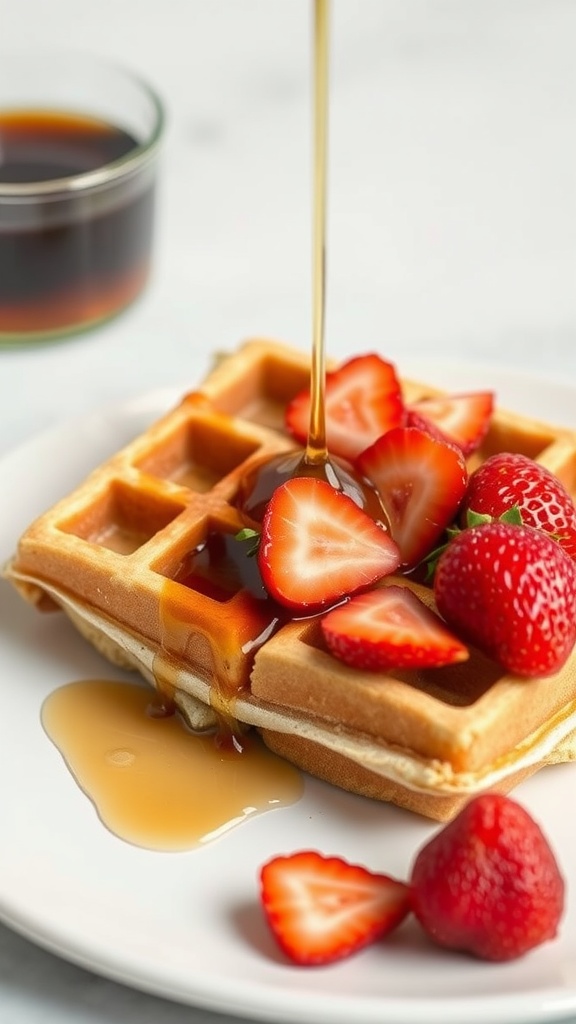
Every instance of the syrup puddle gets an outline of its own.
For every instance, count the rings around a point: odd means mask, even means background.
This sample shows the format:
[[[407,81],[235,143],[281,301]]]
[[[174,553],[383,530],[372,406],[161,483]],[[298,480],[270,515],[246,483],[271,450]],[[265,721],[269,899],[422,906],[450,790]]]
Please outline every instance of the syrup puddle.
[[[268,750],[256,734],[247,736],[244,751],[217,747],[214,736],[190,734],[177,714],[154,716],[155,693],[149,687],[108,680],[85,680],[64,685],[50,694],[43,704],[41,719],[45,731],[63,757],[77,783],[93,803],[103,824],[119,838],[146,849],[175,852],[189,850],[216,838],[256,814],[295,803],[303,793],[303,779],[298,770]]]

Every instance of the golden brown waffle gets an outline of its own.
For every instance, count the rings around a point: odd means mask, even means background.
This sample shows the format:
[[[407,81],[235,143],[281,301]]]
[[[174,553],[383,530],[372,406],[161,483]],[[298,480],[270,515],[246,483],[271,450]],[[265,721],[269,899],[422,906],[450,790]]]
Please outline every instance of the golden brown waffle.
[[[29,602],[63,607],[77,627],[110,659],[139,670],[147,680],[174,696],[195,728],[209,727],[223,714],[260,729],[266,742],[305,770],[353,792],[393,802],[437,819],[448,819],[472,793],[487,787],[505,791],[546,762],[572,758],[572,734],[576,727],[576,654],[556,677],[526,681],[507,676],[492,662],[473,651],[468,662],[441,669],[393,672],[388,676],[353,670],[335,660],[323,647],[317,619],[286,623],[273,631],[271,605],[243,574],[249,560],[231,558],[239,543],[232,538],[244,523],[234,503],[241,483],[255,461],[295,447],[283,430],[284,405],[310,381],[307,355],[268,341],[251,341],[221,360],[198,391],[192,393],[28,528],[6,573]],[[499,409],[475,463],[500,450],[522,452],[551,468],[573,494],[576,490],[576,434]],[[440,392],[424,384],[403,382],[407,402]],[[419,593],[431,604],[431,592],[420,586]]]

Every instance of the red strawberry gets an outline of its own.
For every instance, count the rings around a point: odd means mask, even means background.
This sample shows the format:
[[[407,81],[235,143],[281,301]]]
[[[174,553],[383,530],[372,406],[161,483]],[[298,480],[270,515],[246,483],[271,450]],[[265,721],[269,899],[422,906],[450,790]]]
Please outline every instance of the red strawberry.
[[[576,565],[548,535],[527,526],[495,521],[466,529],[452,538],[439,558],[434,579],[434,593],[439,613],[459,636],[480,648],[511,672],[523,676],[545,676],[557,672],[566,661],[576,640]]]
[[[408,886],[386,875],[373,873],[361,866],[353,865],[338,857],[326,857],[316,851],[303,851],[287,856],[277,856],[261,869],[261,899],[268,922],[279,945],[292,960],[301,965],[315,965],[326,964],[346,957],[388,933],[400,924],[410,909],[410,891]]]
[[[357,506],[352,499],[323,480],[297,476],[275,489],[265,512],[258,555],[259,566],[264,585],[271,596],[287,607],[311,610],[321,608],[373,583],[399,566],[399,555],[397,547],[388,534]]]
[[[567,526],[562,528],[561,533],[553,537],[558,541],[563,549],[569,557],[576,561],[576,526]]]
[[[391,533],[399,548],[402,564],[412,567],[428,555],[445,529],[454,519],[466,489],[467,473],[463,455],[456,447],[414,427],[400,427],[389,431],[361,454],[356,463],[357,467],[376,487],[389,520]]]
[[[494,406],[494,397],[492,392],[476,392],[427,398],[411,404],[407,410],[407,424],[423,429],[428,428],[434,436],[442,438],[458,445],[467,457],[480,446],[488,430]]]
[[[411,875],[412,906],[419,921],[434,941],[445,947],[466,951],[487,960],[502,961],[514,959],[556,936],[564,905],[564,883],[553,853],[539,826],[521,806],[506,796],[485,794],[472,799],[458,815],[422,848],[416,858]]]
[[[550,470],[524,455],[519,453],[500,453],[489,457],[470,477],[466,495],[462,508],[464,514],[469,510],[496,518],[515,506],[519,509],[523,523],[554,535],[563,548],[571,557],[576,559],[576,508],[572,498],[562,483]]]
[[[325,399],[326,433],[327,446],[330,453],[351,461],[365,448],[387,430],[402,423],[404,418],[404,406],[400,386],[394,366],[373,353],[350,359],[334,371],[326,374]],[[307,440],[310,414],[310,391],[306,389],[298,394],[288,405],[285,414],[286,428],[300,443],[305,444]]]
[[[454,663],[468,658],[468,650],[456,637],[451,634],[439,618],[414,593],[404,586],[390,585],[359,595],[329,612],[322,620],[321,629],[330,652],[347,664],[357,668],[378,671],[392,667],[408,668],[413,667],[427,668]]]

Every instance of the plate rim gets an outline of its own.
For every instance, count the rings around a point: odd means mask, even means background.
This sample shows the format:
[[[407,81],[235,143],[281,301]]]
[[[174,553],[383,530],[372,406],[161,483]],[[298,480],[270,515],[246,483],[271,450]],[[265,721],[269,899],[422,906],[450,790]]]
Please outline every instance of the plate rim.
[[[227,996],[224,989],[219,992],[178,990],[174,983],[163,983],[160,978],[151,978],[93,956],[89,949],[73,948],[62,934],[26,913],[18,913],[4,892],[0,873],[0,920],[18,934],[59,957],[95,973],[143,992],[188,1005],[264,1021],[292,1024],[303,1019],[302,1012],[313,1024],[348,1022],[353,1011],[359,1024],[375,1024],[384,1018],[391,1024],[420,1024],[422,1012],[426,1003],[426,1019],[432,1024],[449,1024],[465,1017],[470,1024],[484,1024],[487,1014],[494,1024],[539,1024],[566,1019],[566,1013],[576,1013],[576,981],[569,987],[558,986],[539,993],[532,992],[520,998],[517,993],[500,993],[494,996],[434,1000],[428,993],[421,998],[386,999],[380,994],[362,999],[359,1008],[357,994],[348,1002],[339,995],[335,1006],[325,995],[305,988],[302,994],[292,990],[291,999],[281,1007],[276,1007],[270,1001],[261,983],[245,982],[241,990]],[[183,391],[179,387],[162,387],[125,400],[116,401],[57,424],[30,437],[0,457],[0,473],[30,456],[39,446],[57,444],[79,425],[117,419],[125,420],[150,412],[152,416],[160,415]],[[536,386],[576,398],[576,386],[560,381],[537,378],[531,373],[518,373],[505,367],[454,360],[441,360],[434,364],[439,373],[448,365],[458,374],[470,374],[472,380],[478,369],[528,388]],[[421,360],[413,356],[405,364],[416,367]],[[286,978],[293,976],[293,969],[288,968]],[[0,526],[0,540],[4,532]]]

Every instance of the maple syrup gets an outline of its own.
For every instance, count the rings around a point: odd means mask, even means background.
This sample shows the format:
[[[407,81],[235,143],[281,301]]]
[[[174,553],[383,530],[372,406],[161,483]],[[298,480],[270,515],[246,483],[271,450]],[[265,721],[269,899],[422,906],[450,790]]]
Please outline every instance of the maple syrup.
[[[211,530],[200,544],[187,554],[180,564],[174,577],[175,581],[216,601],[225,602],[241,590],[245,590],[258,600],[268,602],[275,613],[279,610],[267,593],[259,571],[257,558],[252,557],[246,545],[239,541],[234,534],[218,530]]]
[[[309,461],[302,450],[269,458],[265,458],[253,464],[240,483],[235,502],[247,524],[255,526],[261,522],[268,503],[275,489],[283,483],[295,476],[312,476],[326,481],[335,489],[347,495],[383,528],[388,529],[388,520],[380,498],[374,486],[359,474],[345,461],[331,456]]]
[[[350,465],[330,455],[327,449],[325,417],[325,390],[326,374],[325,341],[327,170],[328,148],[329,33],[329,0],[315,0],[314,12],[313,113],[313,209],[312,242],[312,341],[310,384],[311,399],[307,442],[304,452],[282,454],[255,464],[245,476],[235,502],[248,523],[261,522],[267,504],[276,488],[294,476],[311,476],[324,480],[347,495],[379,524],[387,528],[387,518],[375,488]]]
[[[155,697],[148,686],[109,680],[82,680],[56,689],[45,701],[41,713],[44,729],[63,757],[77,783],[93,803],[101,820],[112,833],[131,844],[158,851],[185,851],[215,839],[243,821],[271,809],[288,806],[300,799],[304,782],[298,770],[269,751],[255,734],[245,737],[241,753],[236,747],[216,745],[213,737],[191,734],[169,703]]]
[[[314,161],[313,194],[312,273],[313,288],[312,299],[312,350],[310,386],[311,398],[310,420],[304,462],[307,466],[325,466],[328,461],[325,425],[325,311],[326,289],[326,217],[327,195],[328,117],[329,63],[329,0],[315,0],[314,41]]]
[[[0,210],[0,340],[3,336],[59,333],[81,324],[86,325],[109,317],[133,299],[141,291],[148,276],[154,201],[154,179],[133,176],[124,183],[115,183],[107,188],[67,190],[70,179],[98,170],[129,156],[138,147],[137,139],[122,129],[99,119],[59,111],[25,110],[0,112],[0,195],[4,186],[39,184],[38,193],[24,201],[2,203]],[[62,181],[62,191],[43,194],[42,183]]]
[[[266,593],[257,574],[257,563],[234,537],[216,529],[182,561],[173,578],[165,578],[160,598],[161,650],[154,660],[153,672],[161,700],[150,706],[149,690],[133,685],[90,680],[60,688],[46,700],[42,716],[44,727],[64,757],[79,785],[92,799],[103,822],[116,834],[131,842],[154,849],[186,849],[219,835],[251,813],[292,803],[301,797],[303,782],[298,770],[266,749],[256,735],[246,734],[234,717],[234,700],[248,686],[253,654],[287,616]],[[314,299],[310,429],[306,450],[257,466],[238,502],[253,515],[258,514],[284,475],[315,475],[346,491],[356,502],[373,508],[375,519],[383,514],[374,490],[345,466],[329,458],[326,445],[324,414],[325,179],[326,175],[328,46],[328,0],[315,0],[315,216],[313,241]],[[214,735],[198,736],[185,729],[173,711],[180,664],[190,659],[209,684],[211,704],[220,724]],[[214,601],[223,609],[216,644],[214,638]],[[194,593],[194,636],[189,629],[189,603]]]
[[[162,588],[160,599],[161,648],[154,660],[153,670],[158,689],[170,698],[178,687],[181,664],[194,663],[197,673],[205,678],[209,685],[209,700],[216,717],[215,744],[243,746],[245,730],[234,714],[236,697],[249,690],[253,659],[259,648],[289,617],[289,612],[269,596],[261,580],[257,559],[251,556],[246,545],[233,534],[215,529],[210,531],[205,539],[185,556],[172,578],[167,578]],[[194,630],[189,629],[191,601],[193,605]],[[215,633],[214,620],[219,614],[219,630]],[[214,605],[215,601],[221,605],[220,615]]]

